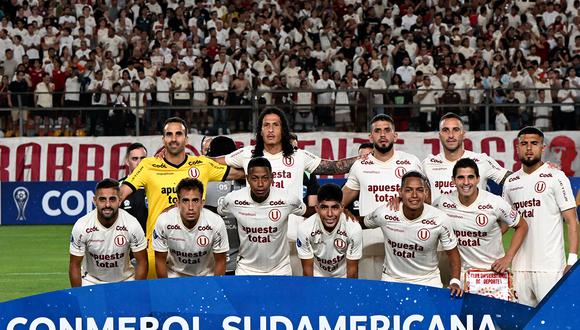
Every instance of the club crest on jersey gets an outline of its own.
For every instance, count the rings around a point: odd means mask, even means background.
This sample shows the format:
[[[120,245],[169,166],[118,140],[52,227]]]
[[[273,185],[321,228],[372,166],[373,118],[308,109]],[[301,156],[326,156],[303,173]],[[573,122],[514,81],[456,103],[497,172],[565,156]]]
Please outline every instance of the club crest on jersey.
[[[429,239],[430,237],[430,231],[424,227],[417,232],[417,236],[420,240],[425,241]]]
[[[476,224],[481,227],[485,227],[488,223],[488,217],[484,214],[478,214],[476,217]]]
[[[543,181],[538,181],[535,185],[535,187],[534,188],[537,193],[541,193],[545,191],[546,187],[546,183]]]
[[[405,173],[406,173],[406,169],[403,167],[397,167],[395,170],[395,174],[397,177],[398,178],[402,178]]]
[[[123,235],[117,235],[114,239],[114,244],[118,247],[122,247],[126,245],[127,241],[125,236]]]
[[[337,250],[342,251],[346,248],[347,244],[344,240],[340,238],[336,238],[334,241],[334,244],[337,249]]]
[[[198,168],[193,167],[189,169],[188,173],[189,177],[195,179],[199,177],[200,176],[200,172]]]
[[[202,235],[197,238],[197,244],[201,247],[207,247],[209,245],[210,241],[208,237],[204,235]]]
[[[280,210],[278,209],[273,209],[269,211],[269,216],[270,220],[274,221],[275,222],[281,219],[282,214]]]
[[[282,161],[284,165],[288,167],[292,167],[294,165],[294,161],[293,157],[289,156],[290,157],[284,157]]]

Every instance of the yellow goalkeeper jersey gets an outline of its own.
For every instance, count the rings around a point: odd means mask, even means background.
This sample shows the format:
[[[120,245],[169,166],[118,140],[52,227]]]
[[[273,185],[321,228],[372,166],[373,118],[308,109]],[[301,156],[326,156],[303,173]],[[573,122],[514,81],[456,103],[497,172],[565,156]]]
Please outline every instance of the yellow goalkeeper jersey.
[[[176,165],[168,162],[164,159],[149,157],[142,160],[137,167],[127,178],[123,183],[128,185],[134,191],[142,187],[144,188],[148,202],[148,215],[146,229],[146,237],[150,242],[155,225],[157,219],[164,209],[175,204],[177,200],[176,186],[183,178],[195,178],[202,182],[204,186],[203,198],[205,198],[207,183],[210,181],[223,181],[227,176],[229,171],[229,167],[218,163],[209,158],[202,156],[194,156],[188,155],[183,163]]]

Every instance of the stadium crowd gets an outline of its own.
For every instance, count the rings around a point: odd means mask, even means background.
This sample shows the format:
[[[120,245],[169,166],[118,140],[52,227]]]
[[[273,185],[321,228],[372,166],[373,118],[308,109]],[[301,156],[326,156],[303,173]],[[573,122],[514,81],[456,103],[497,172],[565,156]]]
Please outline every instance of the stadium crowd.
[[[146,134],[160,132],[163,121],[172,115],[184,116],[192,129],[202,133],[223,133],[249,130],[252,107],[274,104],[285,110],[295,130],[326,129],[355,130],[358,117],[366,121],[369,104],[374,114],[386,112],[394,116],[400,130],[436,131],[439,115],[450,110],[464,116],[471,130],[483,129],[485,105],[491,105],[491,128],[498,130],[515,130],[530,124],[545,130],[572,130],[578,127],[580,88],[580,0],[523,2],[503,0],[492,1],[384,0],[289,1],[281,0],[62,0],[11,0],[0,3],[0,128],[5,136],[16,136],[20,115],[25,121],[26,135],[119,135],[133,132],[138,118]]]

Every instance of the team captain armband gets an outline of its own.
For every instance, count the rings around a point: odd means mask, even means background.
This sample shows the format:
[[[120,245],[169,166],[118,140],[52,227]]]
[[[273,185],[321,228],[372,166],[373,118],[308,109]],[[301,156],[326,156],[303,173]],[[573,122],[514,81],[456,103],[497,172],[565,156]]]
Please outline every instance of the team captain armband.
[[[513,288],[512,276],[510,272],[499,273],[489,270],[483,270],[473,269],[467,271],[464,279],[465,287],[465,291],[470,293],[477,294],[494,298],[514,302],[516,301],[516,299]]]

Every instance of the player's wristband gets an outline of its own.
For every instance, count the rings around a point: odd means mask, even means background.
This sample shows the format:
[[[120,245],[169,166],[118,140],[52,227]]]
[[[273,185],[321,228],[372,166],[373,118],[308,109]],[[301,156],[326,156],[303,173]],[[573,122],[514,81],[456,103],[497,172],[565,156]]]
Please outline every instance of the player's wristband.
[[[456,278],[452,278],[450,281],[450,285],[455,284],[461,288],[461,282],[460,280]]]
[[[578,258],[577,254],[575,253],[570,253],[568,254],[567,265],[572,266],[575,264]]]

